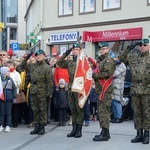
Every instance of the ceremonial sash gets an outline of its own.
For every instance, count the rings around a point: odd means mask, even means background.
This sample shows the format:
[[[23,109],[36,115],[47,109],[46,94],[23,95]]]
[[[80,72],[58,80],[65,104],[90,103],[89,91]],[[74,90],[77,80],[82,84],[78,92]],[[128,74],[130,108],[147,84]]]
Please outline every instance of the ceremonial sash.
[[[105,93],[110,85],[111,85],[113,80],[113,76],[112,76],[108,79],[99,79],[99,83],[101,84],[102,88],[102,90],[99,96],[99,99],[102,100],[104,99]],[[97,73],[99,73],[100,72],[98,66],[97,67],[95,71]]]
[[[78,92],[78,103],[81,108],[83,108],[84,105],[90,92],[92,81],[92,70],[83,51],[80,51],[80,53],[78,57],[77,63],[77,67],[75,72],[74,81],[73,79],[72,89],[70,89],[74,92]]]

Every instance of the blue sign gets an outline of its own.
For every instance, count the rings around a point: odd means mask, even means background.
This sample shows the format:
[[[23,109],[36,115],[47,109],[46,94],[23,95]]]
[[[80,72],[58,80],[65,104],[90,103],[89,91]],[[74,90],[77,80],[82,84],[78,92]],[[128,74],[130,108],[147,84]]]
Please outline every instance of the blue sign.
[[[12,50],[19,50],[19,43],[11,43],[11,46]]]
[[[53,43],[68,42],[73,42],[77,41],[77,37],[79,37],[79,32],[70,32],[68,33],[64,33],[50,34],[50,42]]]

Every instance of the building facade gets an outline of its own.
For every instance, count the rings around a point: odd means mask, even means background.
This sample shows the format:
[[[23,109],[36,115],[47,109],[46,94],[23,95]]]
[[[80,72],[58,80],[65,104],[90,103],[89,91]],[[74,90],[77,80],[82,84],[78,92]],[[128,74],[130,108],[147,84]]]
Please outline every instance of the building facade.
[[[148,38],[150,34],[150,0],[136,0],[133,8],[130,0],[73,0],[31,0],[25,16],[25,18],[27,21],[27,26],[28,34],[34,32],[35,35],[40,35],[38,48],[44,49],[47,54],[54,55],[59,55],[74,44],[77,36],[82,36],[83,46],[89,55],[95,57],[98,55],[98,50],[97,48],[98,42],[105,41],[110,42],[109,47],[112,50],[117,54],[129,44],[134,41],[143,38]]]
[[[26,23],[24,20],[24,15],[26,11],[26,1],[16,0],[0,0],[1,6],[1,23],[2,21],[5,25],[5,27],[3,30],[1,34],[1,50],[9,51],[10,47],[17,56],[19,55],[21,55],[26,52],[23,51],[20,51],[20,49],[19,45],[21,44],[25,44],[26,42]]]

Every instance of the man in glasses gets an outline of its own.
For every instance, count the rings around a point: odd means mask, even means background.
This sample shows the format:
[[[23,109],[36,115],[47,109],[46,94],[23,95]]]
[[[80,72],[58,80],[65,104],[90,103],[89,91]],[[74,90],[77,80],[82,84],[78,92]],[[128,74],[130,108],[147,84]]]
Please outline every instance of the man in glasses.
[[[53,82],[52,80],[53,76],[49,66],[45,61],[45,53],[43,50],[39,50],[35,53],[36,63],[27,63],[27,61],[31,56],[33,54],[32,52],[27,55],[20,65],[21,68],[29,71],[31,80],[30,92],[31,94],[31,106],[33,110],[34,118],[34,122],[36,122],[34,130],[29,133],[32,134],[37,134],[41,135],[45,133],[45,126],[47,123],[47,105],[46,98],[51,97],[52,93],[52,88]]]
[[[100,128],[102,128],[102,130],[100,134],[95,136],[93,139],[93,141],[108,141],[110,138],[109,130],[110,122],[110,117],[111,99],[111,95],[113,91],[113,86],[112,84],[113,76],[115,69],[115,62],[111,57],[109,53],[108,42],[102,42],[98,44],[98,46],[100,55],[98,58],[97,64],[94,64],[90,58],[89,56],[89,61],[92,63],[94,71],[93,76],[93,78],[95,82],[95,88],[97,95],[98,93],[97,107],[99,119]]]
[[[4,60],[8,60],[6,61],[10,60],[8,59],[8,55],[6,51],[1,51],[0,54],[0,66],[5,66],[5,62],[7,62]]]
[[[149,144],[149,140],[150,120],[150,54],[149,52],[150,48],[149,39],[142,39],[140,42],[131,44],[131,45],[127,47],[127,48],[121,56],[119,56],[119,60],[120,60],[127,64],[128,63],[130,67],[132,78],[132,85],[131,89],[132,99],[132,105],[134,112],[134,127],[137,131],[137,134],[135,138],[131,140],[131,143],[136,143],[141,142],[144,144]],[[137,46],[138,44],[138,49],[133,49]],[[144,134],[143,132],[144,130]]]

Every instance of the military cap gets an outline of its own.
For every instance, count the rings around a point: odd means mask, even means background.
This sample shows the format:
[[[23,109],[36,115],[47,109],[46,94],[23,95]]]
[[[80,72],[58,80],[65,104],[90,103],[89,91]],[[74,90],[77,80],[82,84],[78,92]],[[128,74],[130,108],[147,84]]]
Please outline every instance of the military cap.
[[[98,47],[99,49],[104,47],[108,47],[109,46],[108,42],[100,42],[99,44],[98,42]]]
[[[41,50],[38,50],[35,54],[36,57],[38,55],[41,54],[45,55],[45,52],[44,51],[40,49]]]
[[[143,39],[139,42],[142,44],[148,44],[149,43],[149,39],[145,39],[147,38]]]
[[[76,43],[72,46],[75,48],[81,48],[81,47],[79,43]]]

